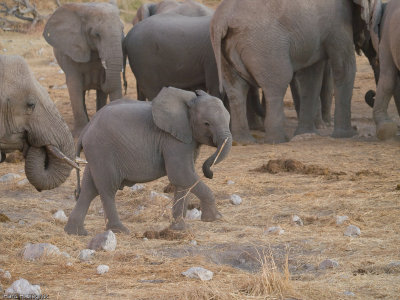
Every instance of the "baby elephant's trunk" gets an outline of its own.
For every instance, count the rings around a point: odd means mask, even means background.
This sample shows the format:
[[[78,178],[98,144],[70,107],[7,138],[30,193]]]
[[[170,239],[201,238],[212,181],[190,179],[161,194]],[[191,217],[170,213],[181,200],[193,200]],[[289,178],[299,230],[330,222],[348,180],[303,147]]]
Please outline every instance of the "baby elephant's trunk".
[[[212,179],[213,177],[213,173],[211,169],[213,165],[218,163],[226,158],[230,151],[232,146],[232,136],[230,132],[226,132],[226,133],[219,135],[217,141],[217,148],[216,152],[207,159],[204,163],[202,168],[204,174],[206,178]]]

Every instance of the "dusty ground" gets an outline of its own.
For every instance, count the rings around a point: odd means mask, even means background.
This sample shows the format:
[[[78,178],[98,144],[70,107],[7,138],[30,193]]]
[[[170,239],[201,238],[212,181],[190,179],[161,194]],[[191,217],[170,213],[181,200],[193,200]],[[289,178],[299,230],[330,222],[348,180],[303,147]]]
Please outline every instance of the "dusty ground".
[[[214,180],[204,179],[216,194],[218,208],[224,216],[223,220],[213,223],[189,220],[190,230],[182,236],[168,236],[172,239],[143,239],[143,234],[150,230],[160,231],[169,225],[171,202],[165,199],[150,200],[150,191],[162,192],[167,182],[165,178],[146,184],[144,190],[133,193],[128,187],[117,193],[117,206],[123,222],[131,231],[130,235],[117,234],[118,243],[117,250],[110,253],[98,252],[92,263],[81,263],[75,258],[94,235],[104,230],[104,219],[99,198],[92,203],[85,223],[90,235],[86,237],[67,236],[63,230],[63,224],[55,222],[51,214],[62,208],[68,215],[75,204],[73,197],[76,181],[74,172],[65,184],[55,190],[39,193],[31,185],[19,186],[14,182],[0,185],[0,212],[8,216],[12,221],[0,224],[0,268],[11,271],[12,280],[0,279],[0,284],[4,289],[20,276],[42,287],[42,292],[52,299],[106,299],[110,298],[141,299],[255,299],[290,297],[300,299],[400,299],[400,269],[387,267],[391,261],[400,261],[400,216],[398,162],[400,139],[384,142],[376,140],[370,109],[364,102],[363,95],[369,89],[374,87],[372,73],[365,58],[359,56],[357,77],[353,95],[352,114],[353,125],[358,127],[359,135],[350,139],[333,139],[329,137],[332,127],[321,131],[322,135],[277,145],[234,146],[228,159],[214,167]],[[51,47],[45,43],[39,30],[28,35],[6,32],[0,34],[0,54],[19,54],[25,57],[40,83],[45,86],[68,124],[72,125],[72,115],[64,78],[54,60]],[[51,243],[70,254],[72,259],[58,258],[26,262],[17,255],[27,242],[36,243]],[[273,159],[294,159],[307,166],[316,165],[323,172],[279,172],[274,174],[255,171]],[[193,266],[202,266],[214,272],[214,280],[207,282],[185,278],[180,273]],[[286,99],[287,130],[292,135],[297,121],[289,94]],[[0,176],[12,172],[24,176],[24,163],[6,164],[0,164]],[[361,236],[356,238],[344,237],[343,232],[349,223],[361,227]],[[334,269],[322,270],[315,269],[326,258],[336,259],[340,266]],[[128,97],[135,98],[134,78],[129,69],[128,74]],[[198,162],[199,175],[202,163],[215,149],[203,147]],[[286,231],[281,235],[266,235],[265,230],[272,226],[280,226]],[[96,267],[100,264],[110,265],[110,272],[102,276],[96,274]],[[237,207],[230,204],[229,197],[235,193],[242,197],[243,203]],[[342,225],[336,225],[336,216],[347,215],[350,220]],[[292,221],[292,215],[301,216],[305,226],[296,226]],[[94,113],[94,91],[88,101],[90,115]],[[400,121],[392,104],[389,109],[395,120]],[[354,292],[354,297],[344,295],[346,291]],[[190,240],[197,240],[197,246],[191,245]],[[228,180],[234,181],[234,185],[227,185]]]

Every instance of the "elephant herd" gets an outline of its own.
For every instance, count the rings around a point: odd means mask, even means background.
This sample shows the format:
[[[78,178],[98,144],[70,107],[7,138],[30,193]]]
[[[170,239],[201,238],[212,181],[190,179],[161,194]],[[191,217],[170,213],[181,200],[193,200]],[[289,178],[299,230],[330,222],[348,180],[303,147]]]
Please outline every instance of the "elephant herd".
[[[108,220],[106,227],[116,232],[128,232],[120,220],[115,205],[115,193],[124,186],[154,180],[166,175],[175,188],[172,229],[183,229],[187,205],[187,196],[190,191],[200,199],[203,221],[213,221],[220,218],[212,192],[195,172],[194,164],[201,144],[217,147],[217,151],[202,164],[205,177],[212,178],[211,167],[229,155],[233,140],[242,143],[255,143],[249,127],[262,126],[265,143],[281,143],[289,140],[284,128],[285,119],[283,98],[289,85],[299,119],[295,134],[315,132],[322,122],[331,123],[330,111],[333,94],[335,102],[332,137],[344,138],[355,135],[351,122],[351,102],[356,70],[355,52],[366,54],[374,73],[377,89],[366,94],[366,102],[372,105],[378,139],[389,139],[397,134],[397,125],[387,116],[388,103],[393,95],[400,113],[400,15],[400,0],[392,0],[384,4],[379,0],[223,0],[215,11],[193,0],[164,0],[158,3],[148,3],[139,7],[130,32],[125,37],[117,6],[106,3],[70,3],[59,7],[48,20],[43,33],[45,39],[54,49],[54,55],[65,74],[74,120],[72,134],[44,89],[38,84],[22,57],[0,56],[0,139],[1,161],[5,160],[6,152],[21,150],[26,158],[25,168],[28,180],[39,190],[55,188],[66,180],[73,168],[80,170],[74,159],[84,150],[87,161],[81,184],[78,170],[78,198],[64,231],[71,234],[86,234],[84,220],[91,201],[99,194]],[[121,70],[126,90],[126,57],[136,78],[138,101],[122,99]],[[86,109],[85,93],[95,88],[97,113],[90,122]],[[73,136],[79,139],[75,152]],[[106,106],[108,96],[112,102]]]

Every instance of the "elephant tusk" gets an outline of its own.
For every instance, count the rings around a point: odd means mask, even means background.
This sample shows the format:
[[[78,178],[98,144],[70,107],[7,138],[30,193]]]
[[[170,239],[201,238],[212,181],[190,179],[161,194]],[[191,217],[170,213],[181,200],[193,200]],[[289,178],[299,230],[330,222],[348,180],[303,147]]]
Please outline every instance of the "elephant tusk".
[[[57,158],[64,161],[69,165],[76,169],[80,170],[79,166],[72,160],[69,158],[64,154],[56,147],[51,145],[47,145],[45,146],[47,150],[47,151]]]
[[[76,157],[75,160],[76,163],[79,164],[84,164],[85,165],[89,163],[86,161],[86,160],[79,157]]]
[[[101,62],[104,69],[107,70],[107,67],[106,62],[107,61],[103,60]]]

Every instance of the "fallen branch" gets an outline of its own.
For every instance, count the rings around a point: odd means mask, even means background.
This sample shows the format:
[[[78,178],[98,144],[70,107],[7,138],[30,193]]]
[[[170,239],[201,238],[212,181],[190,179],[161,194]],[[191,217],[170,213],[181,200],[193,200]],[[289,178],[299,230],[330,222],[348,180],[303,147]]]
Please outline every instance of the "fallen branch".
[[[9,7],[6,3],[2,2],[0,4],[1,9],[0,10],[0,14],[5,15],[1,19],[0,28],[4,30],[12,30],[6,26],[13,25],[11,26],[16,27],[21,24],[6,17],[9,16],[14,17],[21,20],[30,22],[29,30],[33,29],[37,23],[47,19],[47,17],[39,13],[35,5],[33,5],[27,0],[13,0],[14,3],[14,7]]]

